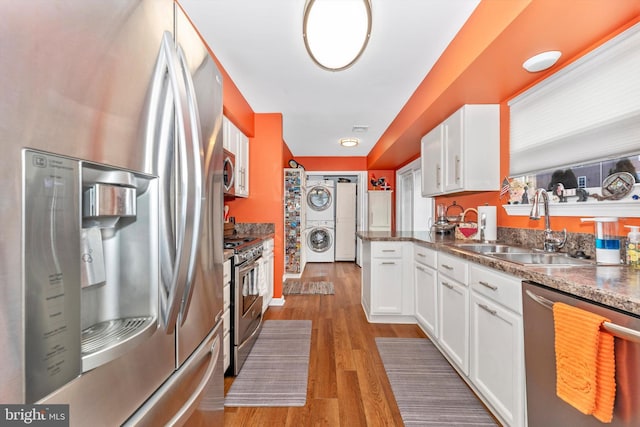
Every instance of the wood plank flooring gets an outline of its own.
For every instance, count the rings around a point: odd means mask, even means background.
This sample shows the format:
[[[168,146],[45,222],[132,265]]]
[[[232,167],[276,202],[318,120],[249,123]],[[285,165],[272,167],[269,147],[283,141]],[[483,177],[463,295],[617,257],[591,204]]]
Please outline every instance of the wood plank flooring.
[[[385,324],[371,324],[367,322],[360,301],[361,290],[360,269],[353,263],[308,263],[301,280],[333,281],[336,295],[286,295],[284,307],[270,307],[265,314],[265,319],[312,319],[312,330],[309,377],[306,406],[302,407],[280,408],[225,408],[225,426],[329,426],[333,427],[378,426],[403,426],[402,420],[375,344],[375,337],[425,337],[424,333],[415,325]],[[233,382],[233,377],[226,377],[225,382],[225,394]]]

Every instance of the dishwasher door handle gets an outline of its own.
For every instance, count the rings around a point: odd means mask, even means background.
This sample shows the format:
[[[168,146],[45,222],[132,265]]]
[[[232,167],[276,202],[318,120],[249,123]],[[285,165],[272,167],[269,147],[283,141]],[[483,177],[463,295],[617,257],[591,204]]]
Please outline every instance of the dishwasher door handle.
[[[640,343],[640,331],[632,329],[610,322],[603,322],[601,328],[616,337],[635,343]],[[552,310],[554,302],[546,298],[534,293],[529,290],[524,290],[527,296],[542,306],[550,310]]]

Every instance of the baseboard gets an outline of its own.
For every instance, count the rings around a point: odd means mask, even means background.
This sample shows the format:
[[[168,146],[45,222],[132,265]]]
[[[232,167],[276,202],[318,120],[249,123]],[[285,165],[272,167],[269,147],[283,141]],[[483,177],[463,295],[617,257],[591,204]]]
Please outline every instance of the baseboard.
[[[274,298],[270,301],[269,306],[282,306],[285,304],[285,300],[284,297],[279,297],[281,298]]]

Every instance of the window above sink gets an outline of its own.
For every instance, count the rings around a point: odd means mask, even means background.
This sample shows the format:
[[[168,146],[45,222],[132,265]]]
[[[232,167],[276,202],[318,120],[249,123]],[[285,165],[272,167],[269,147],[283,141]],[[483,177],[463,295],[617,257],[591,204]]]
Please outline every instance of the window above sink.
[[[510,179],[511,187],[509,204],[502,205],[509,216],[529,216],[531,208],[531,202],[536,188],[544,188],[549,191],[550,201],[550,215],[555,216],[597,216],[640,217],[640,183],[638,183],[638,171],[640,171],[640,155],[635,155],[581,164],[569,165],[554,169],[539,171],[523,176],[517,176]],[[620,172],[629,172],[637,182],[629,188],[628,193],[618,200],[598,200],[592,196],[612,195],[609,191],[601,186],[612,180],[610,179]],[[558,183],[562,184],[562,192],[559,197],[556,193]],[[584,191],[581,195],[588,201],[580,201],[580,191]]]

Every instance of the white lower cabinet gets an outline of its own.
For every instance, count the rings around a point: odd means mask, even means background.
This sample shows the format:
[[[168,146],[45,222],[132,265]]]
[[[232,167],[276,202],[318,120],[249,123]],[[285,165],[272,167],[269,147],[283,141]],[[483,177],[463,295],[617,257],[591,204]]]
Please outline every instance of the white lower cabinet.
[[[525,416],[525,381],[523,331],[521,308],[521,282],[519,278],[500,273],[485,267],[473,264],[470,268],[470,284],[471,288],[470,309],[471,316],[470,321],[471,330],[470,337],[471,350],[470,358],[471,362],[470,379],[480,392],[508,425],[513,427],[526,425]]]
[[[437,255],[437,251],[414,244],[414,278],[415,300],[415,317],[419,324],[430,338],[434,339],[438,337],[438,301],[437,297],[438,293],[437,273],[435,263]]]
[[[377,258],[372,261],[372,269],[373,283],[377,283],[372,288],[372,313],[377,314],[402,314],[402,278],[403,262],[401,259],[381,258]]]
[[[404,260],[404,256],[411,256],[411,242],[363,241],[362,297],[362,304],[369,322],[401,323],[410,322],[414,317],[414,303],[413,280],[411,280],[411,265]]]
[[[468,266],[466,261],[450,254],[439,252],[437,260],[438,282],[439,343],[450,359],[464,374],[468,376],[469,364],[469,291],[467,287],[468,275]]]
[[[438,286],[439,302],[438,306],[439,318],[439,343],[451,360],[466,375],[468,375],[469,369],[469,292],[466,286],[440,273],[439,270],[438,279]]]
[[[264,282],[263,287],[264,291],[263,295],[263,306],[262,311],[265,312],[273,298],[274,288],[274,239],[266,239],[263,243],[263,253],[262,257],[263,261],[263,278]]]
[[[363,241],[362,304],[369,322],[398,323],[417,322],[459,373],[503,424],[512,427],[526,427],[526,395],[522,309],[522,290],[520,278],[466,260],[446,251],[439,251],[414,243],[398,241]]]

